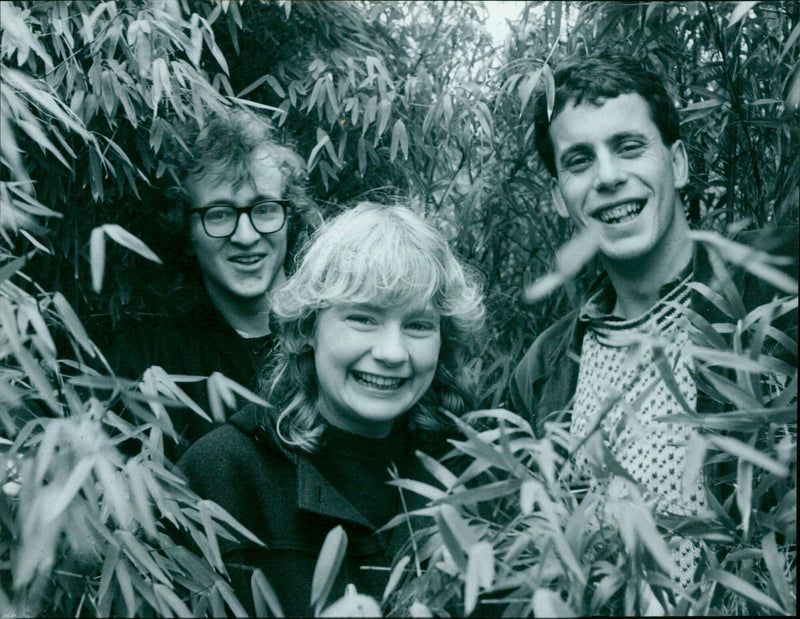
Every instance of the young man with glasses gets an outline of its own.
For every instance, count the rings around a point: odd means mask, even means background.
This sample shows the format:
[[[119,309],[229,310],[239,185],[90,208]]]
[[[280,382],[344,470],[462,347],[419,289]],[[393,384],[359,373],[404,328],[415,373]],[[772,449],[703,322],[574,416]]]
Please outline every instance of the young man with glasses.
[[[182,138],[187,147],[176,145],[168,151],[166,161],[176,183],[168,193],[172,203],[167,218],[175,224],[186,253],[192,257],[186,267],[197,271],[203,288],[192,310],[154,325],[126,330],[114,343],[109,358],[116,372],[123,377],[137,378],[149,367],[156,364],[171,374],[205,376],[217,371],[249,388],[255,387],[257,373],[273,344],[269,325],[270,291],[284,280],[287,261],[299,238],[316,225],[320,214],[304,189],[305,163],[296,152],[276,140],[270,123],[243,109],[213,116],[202,128],[188,131]],[[170,417],[181,442],[177,445],[165,441],[166,455],[175,461],[187,447],[214,426],[189,409],[171,409]],[[206,380],[179,384],[205,411],[210,412]]]

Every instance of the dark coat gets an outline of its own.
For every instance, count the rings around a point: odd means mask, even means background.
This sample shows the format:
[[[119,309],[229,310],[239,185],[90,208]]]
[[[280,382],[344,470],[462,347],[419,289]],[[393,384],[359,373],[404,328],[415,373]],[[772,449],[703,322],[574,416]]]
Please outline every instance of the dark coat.
[[[361,479],[339,480],[336,488],[325,475],[325,458],[336,454],[317,457],[289,447],[279,439],[273,424],[259,407],[251,405],[232,417],[228,423],[206,435],[190,448],[178,464],[199,496],[216,501],[268,546],[264,549],[249,541],[223,544],[222,551],[234,589],[241,602],[252,609],[250,580],[253,568],[260,568],[276,591],[286,614],[290,616],[311,616],[313,609],[309,605],[313,572],[322,543],[331,529],[341,524],[348,536],[347,554],[327,603],[342,597],[346,583],[353,583],[360,592],[380,599],[387,581],[392,558],[407,537],[407,527],[396,527],[387,534],[376,534],[376,527],[386,523],[371,523],[345,496],[348,490],[359,486]],[[391,455],[402,477],[420,478],[424,471],[413,453],[406,433],[399,431],[392,434],[392,453],[378,459],[379,465],[363,471],[364,478],[378,476],[381,483],[390,479],[386,465]],[[354,450],[370,450],[370,439],[351,435]],[[405,493],[411,510],[420,506],[422,502]],[[364,570],[362,566],[385,568]],[[398,491],[388,487],[394,498]]]
[[[137,380],[147,368],[153,365],[161,366],[168,374],[203,376],[207,377],[214,372],[219,372],[248,388],[255,388],[258,373],[275,342],[274,336],[248,339],[241,336],[231,327],[207,297],[203,294],[203,299],[191,310],[177,317],[153,323],[131,325],[122,329],[113,342],[108,354],[108,359],[117,376]],[[187,408],[170,408],[170,418],[180,440],[177,445],[170,440],[165,441],[165,452],[170,461],[177,461],[190,445],[219,424],[207,421]],[[177,385],[205,411],[210,413],[206,380],[195,382],[184,382]]]

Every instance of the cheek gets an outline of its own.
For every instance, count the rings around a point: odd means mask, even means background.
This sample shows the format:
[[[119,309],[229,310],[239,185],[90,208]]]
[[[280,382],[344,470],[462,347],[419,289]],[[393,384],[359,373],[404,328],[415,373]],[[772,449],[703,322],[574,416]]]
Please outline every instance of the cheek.
[[[202,229],[198,230],[192,229],[189,235],[189,253],[195,256],[199,262],[206,262],[212,259],[219,252],[222,245],[221,240],[208,237]]]
[[[419,347],[415,354],[417,366],[420,372],[431,373],[431,378],[437,367],[441,346],[441,338],[437,337]]]
[[[286,226],[282,230],[277,233],[262,236],[264,237],[272,248],[277,257],[282,264],[285,260],[288,246],[288,238]]]

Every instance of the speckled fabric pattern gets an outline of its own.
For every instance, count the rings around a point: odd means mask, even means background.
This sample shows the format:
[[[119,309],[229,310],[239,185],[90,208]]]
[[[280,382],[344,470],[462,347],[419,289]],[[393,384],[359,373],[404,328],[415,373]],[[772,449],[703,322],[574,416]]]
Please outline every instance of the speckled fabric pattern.
[[[684,413],[684,407],[663,379],[654,359],[659,349],[671,369],[684,404],[692,410],[696,408],[696,387],[690,372],[692,362],[684,352],[690,341],[687,320],[674,304],[689,304],[688,277],[644,315],[634,320],[623,320],[609,316],[594,317],[584,337],[570,434],[581,438],[597,427],[604,444],[624,470],[640,484],[643,497],[659,513],[682,515],[696,514],[706,508],[705,494],[699,479],[684,488],[686,445],[695,430],[687,425],[657,421],[660,416]],[[575,482],[606,494],[614,479],[588,443],[575,454],[573,474]],[[700,552],[696,545],[684,539],[669,540],[679,572],[672,575],[683,588],[691,584]],[[606,415],[597,423],[604,410]]]

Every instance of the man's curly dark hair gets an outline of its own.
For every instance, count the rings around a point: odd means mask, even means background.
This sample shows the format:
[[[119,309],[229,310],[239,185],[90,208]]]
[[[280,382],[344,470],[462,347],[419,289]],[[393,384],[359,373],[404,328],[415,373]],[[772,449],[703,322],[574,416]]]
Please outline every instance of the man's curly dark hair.
[[[184,123],[166,143],[162,159],[173,182],[165,191],[169,203],[164,214],[164,220],[173,234],[186,238],[188,233],[188,209],[191,205],[186,183],[194,179],[209,179],[232,184],[236,189],[251,179],[250,158],[255,149],[266,148],[283,176],[283,197],[291,203],[287,213],[287,268],[304,240],[321,222],[321,213],[308,193],[305,161],[297,153],[292,144],[279,141],[272,123],[258,114],[246,109],[227,109],[224,114],[214,112],[204,125],[200,126],[196,122]]]

